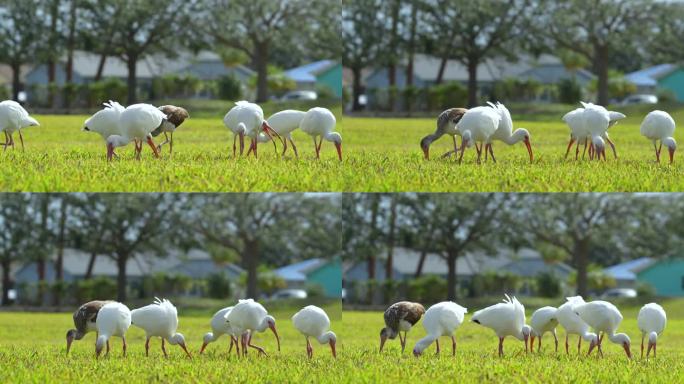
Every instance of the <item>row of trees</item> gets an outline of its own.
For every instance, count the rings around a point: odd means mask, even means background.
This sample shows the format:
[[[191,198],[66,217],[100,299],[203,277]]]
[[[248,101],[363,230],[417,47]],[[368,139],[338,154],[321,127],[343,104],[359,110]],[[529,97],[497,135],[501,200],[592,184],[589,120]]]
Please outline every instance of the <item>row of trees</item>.
[[[126,269],[129,259],[146,257],[163,257],[172,249],[186,250],[193,248],[205,249],[218,261],[238,262],[247,271],[246,292],[248,296],[258,297],[258,267],[263,264],[282,265],[298,259],[317,257],[332,257],[340,252],[339,197],[331,196],[307,196],[300,194],[222,194],[200,195],[165,194],[20,194],[0,194],[0,266],[2,270],[2,302],[7,303],[11,280],[10,271],[15,263],[31,261],[36,262],[39,281],[46,279],[46,263],[53,259],[55,264],[55,281],[63,281],[63,259],[65,247],[76,248],[88,253],[86,278],[91,278],[93,267],[98,257],[109,257],[117,263],[118,271],[117,285],[118,301],[126,300]]]
[[[354,73],[353,93],[355,110],[360,108],[358,97],[362,93],[361,71],[368,67],[387,67],[390,88],[396,85],[399,64],[406,64],[406,84],[412,87],[414,58],[418,52],[432,55],[442,60],[434,83],[441,83],[448,60],[456,60],[468,68],[468,106],[478,105],[477,84],[477,67],[486,60],[498,57],[514,60],[524,54],[535,56],[546,52],[558,55],[570,71],[587,68],[597,75],[598,81],[597,93],[599,104],[607,104],[609,100],[609,70],[632,71],[644,65],[662,62],[678,62],[682,60],[682,35],[684,31],[684,4],[677,2],[642,0],[480,0],[353,0],[345,3],[342,14],[343,22],[344,65],[350,68]]]
[[[421,276],[423,263],[428,253],[435,253],[444,259],[448,265],[447,278],[448,299],[456,299],[456,260],[470,252],[481,252],[494,256],[501,247],[516,249],[527,247],[539,250],[548,262],[566,261],[578,271],[575,280],[578,295],[588,294],[589,263],[605,266],[642,256],[659,257],[682,256],[677,253],[684,243],[684,232],[680,224],[684,219],[684,195],[678,194],[657,195],[605,194],[527,194],[479,193],[474,194],[348,194],[343,201],[343,252],[345,260],[367,262],[369,279],[375,279],[377,258],[382,256],[385,261],[385,272],[388,279],[393,279],[393,247],[402,246],[417,250],[420,254],[415,274],[416,278]]]
[[[293,66],[315,58],[339,57],[341,53],[339,20],[330,15],[340,15],[341,3],[329,0],[254,0],[248,1],[209,0],[0,0],[0,62],[9,65],[13,72],[13,98],[17,98],[20,87],[20,72],[23,65],[46,63],[49,84],[57,80],[57,65],[62,57],[66,57],[65,82],[72,83],[74,51],[80,49],[100,55],[95,81],[100,81],[107,58],[115,57],[125,61],[128,71],[128,104],[136,102],[136,67],[139,62],[152,55],[163,55],[171,59],[186,51],[209,49],[219,51],[227,64],[245,63],[254,68],[258,74],[257,87],[257,101],[268,100],[268,65]]]

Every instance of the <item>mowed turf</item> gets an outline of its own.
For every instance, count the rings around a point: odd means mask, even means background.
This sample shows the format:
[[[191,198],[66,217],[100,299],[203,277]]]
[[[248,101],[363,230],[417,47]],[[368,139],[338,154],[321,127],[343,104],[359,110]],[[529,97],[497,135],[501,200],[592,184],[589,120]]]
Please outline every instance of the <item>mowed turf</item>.
[[[382,353],[378,352],[380,330],[384,325],[382,312],[343,312],[343,328],[339,334],[344,346],[344,358],[340,360],[345,364],[347,370],[353,370],[360,381],[378,383],[487,382],[515,383],[536,382],[544,383],[563,382],[581,383],[654,382],[667,383],[682,382],[684,374],[684,300],[662,302],[668,314],[668,323],[664,334],[658,339],[657,358],[640,359],[640,345],[641,335],[637,327],[636,318],[639,307],[619,307],[625,319],[618,332],[625,332],[631,337],[633,360],[628,360],[622,347],[612,343],[606,338],[603,345],[604,358],[598,358],[594,352],[587,358],[588,343],[583,342],[581,355],[577,355],[577,336],[573,335],[570,340],[570,354],[566,355],[564,347],[565,334],[560,326],[557,330],[559,341],[559,352],[555,354],[553,338],[548,332],[543,338],[541,354],[537,352],[525,354],[524,343],[508,336],[504,342],[504,358],[498,358],[498,339],[493,331],[471,322],[470,318],[477,308],[470,308],[464,323],[456,332],[457,348],[455,358],[451,354],[451,340],[447,337],[440,338],[441,353],[436,357],[434,343],[418,358],[413,357],[412,350],[417,341],[426,335],[421,322],[409,332],[406,350],[402,355],[399,339],[388,340]],[[534,308],[527,308],[528,321]]]
[[[311,361],[306,357],[305,340],[294,328],[290,319],[296,310],[288,311],[273,312],[281,339],[281,352],[277,351],[276,342],[270,330],[254,336],[253,342],[265,348],[268,356],[259,356],[251,349],[246,359],[238,359],[234,351],[228,356],[229,337],[224,336],[208,346],[203,355],[198,354],[204,334],[210,330],[209,323],[211,315],[196,317],[180,316],[178,331],[184,334],[188,348],[194,358],[188,359],[180,347],[167,344],[168,360],[163,357],[160,338],[153,339],[150,344],[150,357],[145,357],[145,337],[142,329],[132,326],[127,334],[128,356],[123,359],[120,338],[112,338],[110,355],[96,361],[94,351],[95,333],[90,333],[80,341],[74,341],[69,357],[65,355],[65,337],[67,330],[73,327],[71,313],[0,313],[0,383],[46,382],[111,383],[138,383],[161,382],[165,383],[246,382],[333,382],[345,374],[343,364],[332,358],[329,345],[314,344],[314,357]],[[333,331],[341,327],[340,305],[325,306],[330,317]]]
[[[192,118],[186,121],[174,135],[173,157],[169,157],[169,145],[162,147],[162,159],[155,159],[149,146],[145,144],[141,161],[135,161],[133,144],[116,150],[120,157],[110,163],[106,162],[106,149],[103,139],[96,133],[80,131],[88,116],[76,115],[66,116],[36,115],[42,126],[23,129],[26,151],[22,152],[19,146],[19,136],[15,134],[17,149],[0,152],[0,191],[68,192],[76,191],[97,192],[143,192],[278,191],[314,191],[343,190],[350,186],[343,176],[347,165],[339,162],[334,145],[324,141],[320,162],[315,159],[313,140],[307,135],[299,131],[294,134],[300,157],[296,159],[290,148],[284,159],[275,154],[272,143],[259,144],[257,158],[234,158],[232,153],[233,135],[223,124],[221,115],[214,118]],[[159,137],[154,140],[160,143],[164,137]],[[247,140],[245,154],[250,144]]]

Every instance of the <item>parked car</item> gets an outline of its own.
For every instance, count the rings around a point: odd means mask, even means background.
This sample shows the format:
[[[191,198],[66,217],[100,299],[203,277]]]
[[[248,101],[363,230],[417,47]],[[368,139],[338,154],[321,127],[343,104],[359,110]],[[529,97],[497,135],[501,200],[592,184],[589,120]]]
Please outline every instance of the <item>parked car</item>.
[[[299,90],[297,91],[291,91],[282,96],[281,101],[301,100],[317,100],[318,96],[316,92],[312,91]]]
[[[624,105],[651,104],[657,104],[659,100],[656,95],[642,94],[632,95],[627,97],[623,100],[621,104]]]
[[[601,295],[601,299],[616,298],[632,298],[637,297],[637,292],[635,289],[627,288],[614,288],[606,291]]]
[[[308,296],[306,290],[296,289],[285,289],[275,292],[271,297],[272,300],[279,299],[306,299]]]

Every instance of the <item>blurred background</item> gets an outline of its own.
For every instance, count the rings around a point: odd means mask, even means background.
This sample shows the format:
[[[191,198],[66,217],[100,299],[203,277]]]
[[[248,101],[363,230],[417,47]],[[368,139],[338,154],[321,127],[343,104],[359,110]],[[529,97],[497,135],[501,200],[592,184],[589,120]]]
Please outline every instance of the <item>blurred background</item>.
[[[684,46],[681,38],[684,34],[684,1],[622,0],[388,0],[355,0],[346,2],[342,11],[345,108],[347,112],[397,116],[430,114],[454,107],[472,107],[490,100],[504,100],[515,115],[544,111],[562,111],[568,108],[557,104],[577,104],[579,100],[593,101],[603,105],[665,104],[671,109],[684,102]]]
[[[315,104],[323,106],[339,105],[342,95],[341,85],[342,73],[339,17],[341,2],[328,0],[254,0],[249,2],[224,0],[1,0],[0,5],[0,99],[15,99],[42,113],[83,113],[99,108],[102,102],[112,99],[127,104],[144,101],[155,104],[170,103],[186,107],[193,115],[225,112],[225,101],[247,99],[262,103],[281,103],[277,109],[306,107]]]
[[[343,198],[344,236],[343,247],[343,302],[346,309],[378,309],[400,300],[411,300],[430,304],[448,299],[473,306],[499,301],[504,293],[525,297],[524,303],[534,306],[576,295],[592,298],[646,302],[657,297],[684,298],[684,231],[681,224],[684,220],[684,194],[675,193],[661,194],[513,194],[495,193],[407,194],[345,194]]]
[[[72,194],[12,194],[0,194],[0,266],[2,270],[2,306],[26,310],[47,310],[74,307],[93,299],[116,299],[133,307],[148,304],[154,296],[170,298],[186,313],[223,307],[248,296],[263,301],[269,309],[288,308],[306,304],[340,303],[342,274],[340,252],[341,245],[340,195],[330,194]]]

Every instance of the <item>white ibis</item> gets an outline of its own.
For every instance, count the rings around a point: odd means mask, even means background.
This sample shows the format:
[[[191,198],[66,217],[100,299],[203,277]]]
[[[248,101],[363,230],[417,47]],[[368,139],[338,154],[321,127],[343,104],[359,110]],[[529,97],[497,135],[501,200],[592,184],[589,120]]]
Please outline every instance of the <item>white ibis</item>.
[[[152,337],[160,337],[162,341],[161,348],[165,357],[168,357],[165,347],[166,340],[172,345],[178,345],[184,350],[188,357],[191,357],[185,343],[185,339],[182,334],[177,332],[178,320],[176,307],[172,303],[166,299],[155,298],[154,303],[131,311],[132,324],[144,330],[146,334],[146,342],[145,344],[146,356],[149,356],[149,342]]]
[[[545,332],[549,332],[554,336],[555,344],[555,350],[557,353],[558,345],[558,341],[556,333],[556,328],[558,324],[557,313],[558,309],[550,306],[546,306],[536,310],[532,315],[530,321],[531,332],[530,337],[530,350],[534,351],[534,345],[535,337],[538,337],[538,352],[541,352],[541,340]]]
[[[104,109],[97,112],[85,121],[82,131],[85,131],[98,133],[106,142],[107,138],[114,135],[122,136],[123,134],[120,124],[120,115],[125,109],[119,102],[111,101],[103,103]],[[115,154],[112,150],[112,155],[116,155]]]
[[[312,136],[314,142],[316,154],[316,158],[319,159],[322,142],[324,139],[327,141],[333,142],[337,150],[339,160],[342,161],[342,138],[339,133],[334,131],[336,124],[336,119],[333,113],[329,110],[325,108],[316,107],[307,111],[301,122],[300,127],[302,131]],[[318,137],[320,137],[320,141],[316,142]]]
[[[119,120],[120,122],[121,135],[111,135],[106,139],[108,152],[107,157],[110,161],[114,153],[114,148],[124,146],[134,140],[135,146],[136,158],[140,159],[143,143],[145,140],[153,150],[155,157],[160,157],[156,146],[153,141],[151,133],[162,125],[168,117],[157,108],[149,104],[134,104],[126,108],[121,112]]]
[[[670,160],[670,164],[672,164],[676,147],[676,142],[673,136],[675,129],[675,122],[673,119],[667,112],[656,110],[649,113],[645,118],[641,125],[640,130],[641,134],[653,142],[657,162],[660,162],[660,155],[663,144],[668,148]],[[657,141],[660,141],[660,147],[655,146]]]
[[[473,314],[471,321],[491,329],[495,332],[499,339],[499,357],[503,356],[503,342],[505,337],[510,335],[520,340],[525,342],[525,350],[528,351],[528,342],[531,332],[531,328],[525,324],[525,310],[523,305],[518,301],[516,297],[510,298],[507,294],[503,302],[488,307],[478,311]]]
[[[5,135],[5,142],[3,145],[5,151],[9,145],[14,149],[13,132],[18,131],[22,149],[24,151],[24,144],[21,129],[32,126],[38,126],[40,125],[37,120],[29,116],[28,112],[17,102],[11,100],[8,100],[0,102],[0,131],[3,131]]]
[[[527,149],[531,163],[533,160],[533,152],[531,146],[529,131],[523,128],[519,128],[513,131],[513,122],[509,110],[502,104],[498,102],[495,104],[488,102],[488,104],[500,114],[501,118],[498,127],[491,137],[491,140],[496,140],[501,141],[509,145],[513,145],[521,141],[523,142]],[[487,147],[492,158],[492,161],[496,162],[494,156],[491,141],[485,148],[485,160],[487,156]]]
[[[212,331],[205,334],[203,338],[203,344],[200,351],[200,355],[203,353],[207,345],[215,341],[223,335],[225,334],[229,336],[231,341],[230,344],[229,355],[234,345],[236,345],[236,351],[239,357],[239,346],[237,338],[238,334],[231,327],[229,322],[226,321],[226,316],[233,308],[233,306],[229,306],[218,311],[212,317],[210,324]]]
[[[580,352],[582,339],[583,339],[591,343],[598,343],[598,338],[596,334],[589,332],[589,326],[574,310],[574,306],[585,303],[581,296],[575,296],[566,298],[567,301],[558,308],[556,316],[558,321],[565,331],[565,344],[566,354],[569,354],[569,334],[578,334],[578,355]]]
[[[173,135],[175,131],[189,116],[188,112],[184,108],[171,105],[165,105],[157,108],[168,117],[166,119],[159,127],[150,133],[154,138],[164,132],[165,140],[157,146],[158,151],[161,151],[162,146],[168,143],[169,145],[169,154],[172,155],[173,143]]]
[[[99,358],[101,351],[108,342],[110,338],[116,336],[122,338],[123,346],[123,355],[125,358],[127,346],[125,335],[131,324],[131,312],[128,307],[123,304],[116,302],[110,302],[101,307],[96,320],[96,329],[98,333],[96,344],[96,358]]]
[[[282,142],[282,138],[272,129],[264,118],[264,114],[262,109],[259,105],[245,101],[237,101],[235,105],[224,117],[223,121],[225,126],[233,132],[234,141],[233,142],[233,154],[235,157],[236,151],[236,138],[240,137],[240,155],[243,155],[244,145],[244,136],[251,137],[251,143],[247,155],[254,151],[255,157],[257,156],[257,141],[259,133],[263,131],[267,136],[271,137],[271,133],[274,133]],[[274,141],[274,148],[276,146]]]
[[[643,359],[644,340],[644,336],[648,335],[648,342],[647,359],[652,348],[655,356],[656,356],[656,348],[657,338],[663,331],[667,322],[666,314],[663,308],[656,303],[650,303],[644,305],[640,310],[637,319],[638,328],[642,332],[641,345],[641,356]]]
[[[423,151],[425,159],[429,161],[429,148],[432,143],[441,137],[446,134],[452,136],[454,149],[453,151],[454,154],[458,153],[458,148],[456,140],[456,136],[458,133],[456,126],[460,120],[467,111],[467,109],[461,108],[451,108],[441,112],[437,119],[437,127],[434,133],[428,135],[423,138],[420,143],[421,148]],[[452,152],[448,151],[443,157],[449,156]]]
[[[439,353],[439,336],[450,336],[452,343],[452,356],[455,356],[456,344],[454,333],[460,326],[463,322],[467,309],[451,301],[444,301],[431,306],[426,312],[422,324],[428,335],[419,340],[414,347],[413,352],[414,356],[418,357],[433,341],[436,342],[437,353]]]
[[[461,133],[462,139],[459,161],[462,160],[466,147],[470,147],[475,144],[478,156],[479,163],[484,145],[489,145],[493,135],[498,128],[502,117],[497,110],[488,106],[485,107],[476,107],[468,110],[457,124],[457,130]],[[479,148],[477,145],[478,141],[480,144]]]
[[[334,332],[330,331],[330,321],[325,311],[317,306],[310,305],[303,308],[292,317],[293,324],[296,329],[305,336],[307,345],[307,356],[312,359],[313,353],[313,349],[310,342],[310,337],[314,337],[321,344],[329,344],[333,357],[336,357],[336,336]]]
[[[623,333],[615,333],[623,318],[619,310],[611,303],[604,301],[597,300],[597,301],[574,305],[574,309],[580,317],[584,321],[596,331],[598,336],[598,341],[591,343],[588,353],[589,355],[595,347],[598,347],[600,355],[602,355],[601,347],[603,336],[606,334],[613,343],[621,345],[631,360],[631,352],[630,348],[631,342],[629,336]]]
[[[578,159],[579,151],[579,145],[584,143],[584,150],[583,157],[586,152],[587,146],[592,139],[592,135],[584,113],[587,108],[593,108],[598,110],[602,113],[607,113],[609,121],[604,133],[600,137],[611,146],[615,159],[617,155],[614,143],[610,139],[607,130],[626,117],[623,113],[608,111],[603,107],[588,103],[581,102],[583,108],[578,108],[564,115],[563,120],[571,129],[570,138],[566,152],[566,158],[574,142],[576,142],[576,160]],[[590,157],[593,157],[593,140],[590,149]]]
[[[66,353],[69,353],[71,345],[74,340],[80,340],[88,333],[97,330],[96,325],[97,314],[104,305],[112,301],[101,301],[97,300],[88,302],[80,306],[73,314],[73,321],[75,328],[68,331],[66,335],[66,340],[67,344]],[[109,348],[108,343],[107,346]]]
[[[248,346],[257,350],[261,354],[266,354],[263,348],[257,346],[252,344],[252,336],[253,332],[262,332],[269,328],[273,333],[276,339],[278,347],[278,351],[280,351],[280,342],[276,327],[275,319],[269,315],[265,308],[260,304],[252,299],[240,300],[229,313],[225,317],[236,334],[241,335],[241,343],[243,354],[246,354]]]
[[[282,155],[285,155],[287,148],[287,142],[289,141],[297,158],[298,154],[296,146],[292,138],[292,132],[298,128],[299,128],[303,119],[306,114],[306,112],[295,110],[284,110],[271,115],[267,120],[269,126],[282,137],[284,146]],[[260,140],[264,139],[269,140],[270,138],[265,135],[260,134]]]
[[[425,311],[424,307],[421,304],[407,301],[402,301],[393,304],[384,311],[384,318],[385,326],[380,333],[380,352],[382,352],[385,343],[387,339],[394,339],[399,336],[403,354],[405,349],[407,333],[421,318]],[[400,336],[402,331],[405,337]]]

